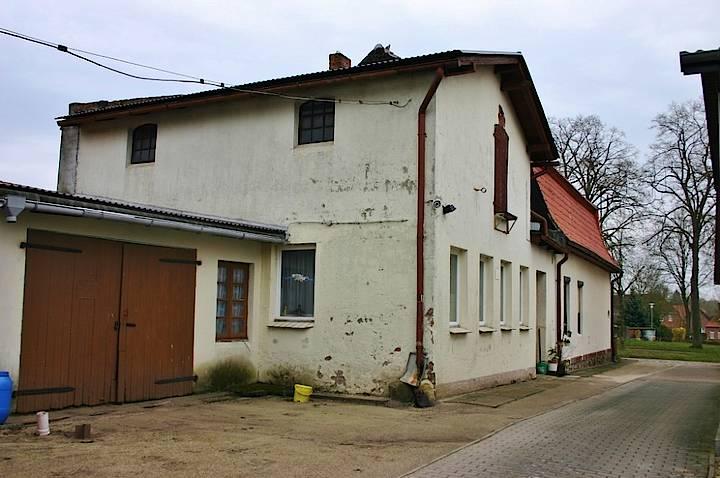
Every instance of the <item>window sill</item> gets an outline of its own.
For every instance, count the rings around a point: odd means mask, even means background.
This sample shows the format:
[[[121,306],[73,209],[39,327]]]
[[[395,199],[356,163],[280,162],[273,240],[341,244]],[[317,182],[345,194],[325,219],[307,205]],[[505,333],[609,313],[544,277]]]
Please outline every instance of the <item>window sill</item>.
[[[297,320],[276,320],[267,325],[267,326],[271,328],[277,328],[300,329],[308,329],[314,327],[314,320],[303,320],[305,321]]]
[[[327,140],[329,141],[324,141],[308,143],[299,143],[294,146],[293,150],[314,149],[322,149],[332,147],[334,144],[334,140]]]
[[[451,335],[458,335],[467,334],[471,332],[469,329],[466,329],[459,326],[451,326],[449,330]]]
[[[492,333],[495,332],[496,329],[495,329],[491,327],[484,326],[480,326],[479,329],[479,333],[482,334]]]
[[[514,330],[514,328],[510,326],[505,325],[501,325],[503,326],[500,326],[500,330],[504,332],[510,331]]]
[[[531,330],[530,326],[522,325],[520,327],[519,325],[519,330],[522,331],[527,331]]]
[[[243,342],[248,342],[249,338],[216,338],[215,342],[218,343],[224,343]]]

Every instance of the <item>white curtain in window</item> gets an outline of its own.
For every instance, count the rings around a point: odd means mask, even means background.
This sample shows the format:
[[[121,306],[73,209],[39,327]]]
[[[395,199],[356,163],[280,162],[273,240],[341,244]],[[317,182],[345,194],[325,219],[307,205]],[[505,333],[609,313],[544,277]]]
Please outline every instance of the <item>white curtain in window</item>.
[[[313,316],[314,312],[315,250],[284,250],[282,254],[281,277],[281,316],[309,317]]]

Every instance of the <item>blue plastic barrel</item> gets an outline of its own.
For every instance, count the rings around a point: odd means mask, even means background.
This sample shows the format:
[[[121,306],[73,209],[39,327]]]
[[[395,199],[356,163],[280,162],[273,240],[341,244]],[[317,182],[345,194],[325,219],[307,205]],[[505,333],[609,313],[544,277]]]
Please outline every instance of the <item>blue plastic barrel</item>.
[[[0,371],[0,423],[2,425],[10,414],[11,408],[13,383],[8,371]]]

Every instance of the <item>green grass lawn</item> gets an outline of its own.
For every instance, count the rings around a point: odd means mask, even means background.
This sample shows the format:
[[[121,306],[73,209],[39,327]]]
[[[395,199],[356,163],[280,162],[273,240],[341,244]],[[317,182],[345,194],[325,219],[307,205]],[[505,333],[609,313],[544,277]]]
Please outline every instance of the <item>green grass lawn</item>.
[[[619,346],[618,352],[621,357],[640,358],[648,358],[670,360],[697,361],[702,362],[716,362],[720,363],[720,345],[714,344],[704,344],[702,349],[695,349],[690,347],[690,343],[682,342],[654,342],[644,341],[637,339],[626,339],[624,345]]]

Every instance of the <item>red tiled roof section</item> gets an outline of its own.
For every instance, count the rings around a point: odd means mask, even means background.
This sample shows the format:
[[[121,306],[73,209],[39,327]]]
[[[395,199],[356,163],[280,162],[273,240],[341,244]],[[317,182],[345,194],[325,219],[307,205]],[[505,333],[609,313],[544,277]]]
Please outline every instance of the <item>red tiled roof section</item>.
[[[610,254],[602,237],[597,212],[594,206],[575,189],[559,172],[552,168],[548,168],[544,171],[540,168],[534,168],[533,173],[537,176],[537,181],[552,219],[570,241],[576,245],[592,253],[603,261],[618,268],[617,262]]]

